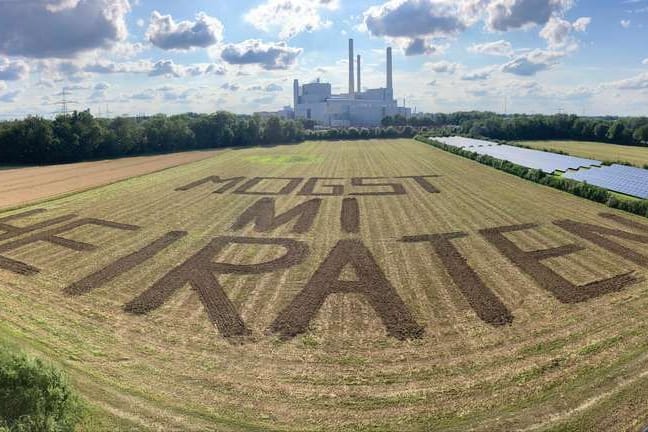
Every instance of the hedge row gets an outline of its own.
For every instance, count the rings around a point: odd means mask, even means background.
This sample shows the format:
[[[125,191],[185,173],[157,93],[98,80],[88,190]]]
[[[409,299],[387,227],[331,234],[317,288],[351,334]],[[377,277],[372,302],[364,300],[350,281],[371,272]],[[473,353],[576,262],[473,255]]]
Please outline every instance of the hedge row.
[[[614,194],[603,188],[569,179],[558,177],[545,173],[540,170],[525,167],[506,161],[460,148],[446,145],[433,139],[417,136],[417,140],[434,146],[445,151],[467,158],[539,184],[558,189],[589,200],[604,204],[610,207],[638,215],[648,217],[648,200],[630,199],[619,199]]]

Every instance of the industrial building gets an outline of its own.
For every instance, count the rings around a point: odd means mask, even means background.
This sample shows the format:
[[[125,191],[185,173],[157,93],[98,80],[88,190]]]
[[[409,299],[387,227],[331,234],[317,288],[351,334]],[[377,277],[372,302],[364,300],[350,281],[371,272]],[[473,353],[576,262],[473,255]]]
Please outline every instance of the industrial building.
[[[367,126],[379,126],[384,117],[399,115],[410,118],[411,112],[410,108],[400,107],[394,97],[392,51],[391,47],[387,48],[386,55],[386,88],[368,89],[362,92],[361,67],[361,55],[356,56],[358,61],[354,61],[354,40],[349,39],[349,85],[348,94],[333,95],[331,83],[314,82],[300,86],[298,80],[294,80],[294,115],[296,119],[310,119],[321,125],[332,127]]]

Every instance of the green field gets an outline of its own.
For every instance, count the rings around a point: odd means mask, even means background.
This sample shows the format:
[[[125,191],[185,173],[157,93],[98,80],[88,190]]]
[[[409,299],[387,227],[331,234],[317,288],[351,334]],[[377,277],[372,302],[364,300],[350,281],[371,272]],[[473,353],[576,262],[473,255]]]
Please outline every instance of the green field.
[[[648,147],[627,146],[621,145],[582,141],[521,141],[520,144],[538,149],[547,149],[566,152],[571,155],[604,161],[619,161],[628,162],[636,166],[642,167],[648,164]]]
[[[523,180],[413,140],[379,140],[362,142],[308,142],[296,145],[231,150],[204,160],[0,214],[0,316],[0,337],[55,362],[70,375],[92,411],[82,430],[289,430],[296,431],[637,430],[648,422],[648,252],[648,220]]]

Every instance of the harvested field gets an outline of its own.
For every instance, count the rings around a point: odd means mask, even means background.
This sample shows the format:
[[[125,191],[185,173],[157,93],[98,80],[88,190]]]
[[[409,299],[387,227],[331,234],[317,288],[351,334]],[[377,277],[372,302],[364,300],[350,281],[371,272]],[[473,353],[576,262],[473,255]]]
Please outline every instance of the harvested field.
[[[648,163],[648,147],[627,146],[614,144],[580,141],[550,141],[521,141],[520,144],[532,147],[538,149],[547,149],[566,152],[573,156],[589,158],[604,161],[621,161],[628,162],[641,168]]]
[[[210,157],[217,153],[213,151],[196,151],[161,155],[136,157],[40,167],[12,168],[0,169],[0,208],[7,208],[72,192],[79,191],[146,174]]]
[[[55,360],[70,374],[106,429],[159,430],[362,430],[443,431],[540,430],[637,430],[647,423],[648,377],[648,220],[523,180],[410,139],[361,142],[319,142],[224,152],[204,160],[0,214],[0,335]]]

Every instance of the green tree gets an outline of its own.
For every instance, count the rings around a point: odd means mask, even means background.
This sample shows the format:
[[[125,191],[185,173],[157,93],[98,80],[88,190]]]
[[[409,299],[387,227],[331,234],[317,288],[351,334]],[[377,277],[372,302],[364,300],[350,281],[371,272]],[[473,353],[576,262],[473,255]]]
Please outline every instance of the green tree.
[[[37,359],[31,359],[22,354],[18,354],[4,344],[0,344],[0,429],[19,432],[43,432],[50,431],[65,432],[72,431],[82,416],[82,406],[67,380],[59,371]]]

